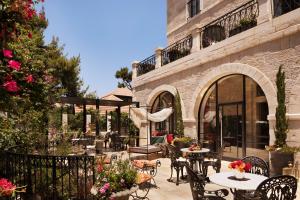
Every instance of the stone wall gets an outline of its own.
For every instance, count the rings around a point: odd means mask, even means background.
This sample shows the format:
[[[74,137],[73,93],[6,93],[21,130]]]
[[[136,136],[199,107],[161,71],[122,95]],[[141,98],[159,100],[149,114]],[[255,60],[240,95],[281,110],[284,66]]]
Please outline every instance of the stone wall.
[[[188,17],[186,6],[187,1],[181,0],[168,0],[167,24],[167,28],[168,44],[171,44],[185,37],[190,34],[193,29],[201,27],[219,17],[233,10],[239,6],[249,1],[250,0],[230,0],[232,1],[224,0],[218,0],[214,1],[208,0],[204,0],[203,3],[201,13],[195,16],[191,19],[186,18]]]
[[[287,76],[286,84],[287,108],[290,126],[290,130],[288,136],[288,142],[293,145],[300,145],[300,14],[298,9],[285,15],[264,23],[252,29],[239,34],[226,40],[192,54],[135,79],[133,82],[135,99],[143,105],[155,98],[151,93],[155,89],[159,88],[163,91],[164,86],[170,88],[174,88],[178,90],[182,99],[183,114],[183,118],[185,125],[185,134],[193,137],[197,137],[197,115],[201,100],[207,88],[216,80],[223,76],[234,73],[247,75],[256,81],[261,87],[265,93],[268,101],[269,110],[270,136],[270,143],[272,144],[274,140],[273,128],[274,126],[274,117],[276,105],[276,89],[275,80],[278,67],[282,64]]]

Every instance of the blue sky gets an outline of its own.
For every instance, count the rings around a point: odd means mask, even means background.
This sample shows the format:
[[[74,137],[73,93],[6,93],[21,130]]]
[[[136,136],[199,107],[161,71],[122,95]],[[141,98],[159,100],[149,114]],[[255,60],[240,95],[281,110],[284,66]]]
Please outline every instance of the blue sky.
[[[133,60],[142,60],[154,53],[155,48],[166,46],[166,0],[119,0],[115,1],[109,0],[46,0],[44,5],[49,25],[45,32],[45,38],[47,42],[51,41],[53,35],[59,37],[61,44],[65,44],[65,52],[69,57],[80,55],[81,59],[81,76],[85,84],[90,86],[90,91],[96,91],[99,96],[103,95],[117,87],[117,81],[114,77],[115,72],[121,67],[126,66],[130,67]]]

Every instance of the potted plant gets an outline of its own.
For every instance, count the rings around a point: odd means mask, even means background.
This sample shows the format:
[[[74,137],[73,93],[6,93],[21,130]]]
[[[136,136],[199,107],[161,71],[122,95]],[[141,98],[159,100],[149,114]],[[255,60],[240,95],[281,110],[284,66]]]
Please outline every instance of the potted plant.
[[[275,144],[266,148],[270,153],[270,168],[271,176],[280,175],[282,174],[282,168],[287,167],[289,162],[293,162],[294,158],[294,153],[298,151],[299,149],[295,147],[289,147],[286,143],[287,134],[288,130],[288,122],[286,116],[285,93],[285,74],[282,70],[282,66],[280,66],[278,72],[276,76],[277,96],[277,100],[278,104],[276,110],[275,119],[276,117],[276,123],[274,133],[275,131]]]
[[[135,185],[137,177],[137,172],[130,163],[129,160],[118,160],[109,165],[105,165],[102,160],[97,166],[97,174],[95,183],[91,189],[91,194],[95,196],[97,199],[101,199],[128,200],[130,195],[139,188]]]

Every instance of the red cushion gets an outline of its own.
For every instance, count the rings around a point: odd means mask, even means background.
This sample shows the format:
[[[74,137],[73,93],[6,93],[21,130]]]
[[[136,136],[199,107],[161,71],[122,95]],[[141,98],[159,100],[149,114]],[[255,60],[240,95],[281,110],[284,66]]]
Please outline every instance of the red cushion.
[[[158,136],[158,134],[159,132],[155,130],[156,131],[152,131],[152,136]]]
[[[173,134],[168,134],[167,137],[167,141],[170,145],[172,143],[173,139],[174,139]]]
[[[156,136],[163,136],[165,134],[162,132],[158,132]]]

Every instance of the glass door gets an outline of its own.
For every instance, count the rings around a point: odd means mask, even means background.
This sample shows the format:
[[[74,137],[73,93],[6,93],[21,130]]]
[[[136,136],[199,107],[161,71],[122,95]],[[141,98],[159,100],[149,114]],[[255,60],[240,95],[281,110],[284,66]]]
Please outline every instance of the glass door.
[[[221,104],[218,106],[219,116],[219,132],[221,140],[221,145],[225,146],[224,152],[223,154],[225,158],[231,159],[242,158],[243,156],[243,146],[242,121],[242,103],[231,103],[229,104]]]

